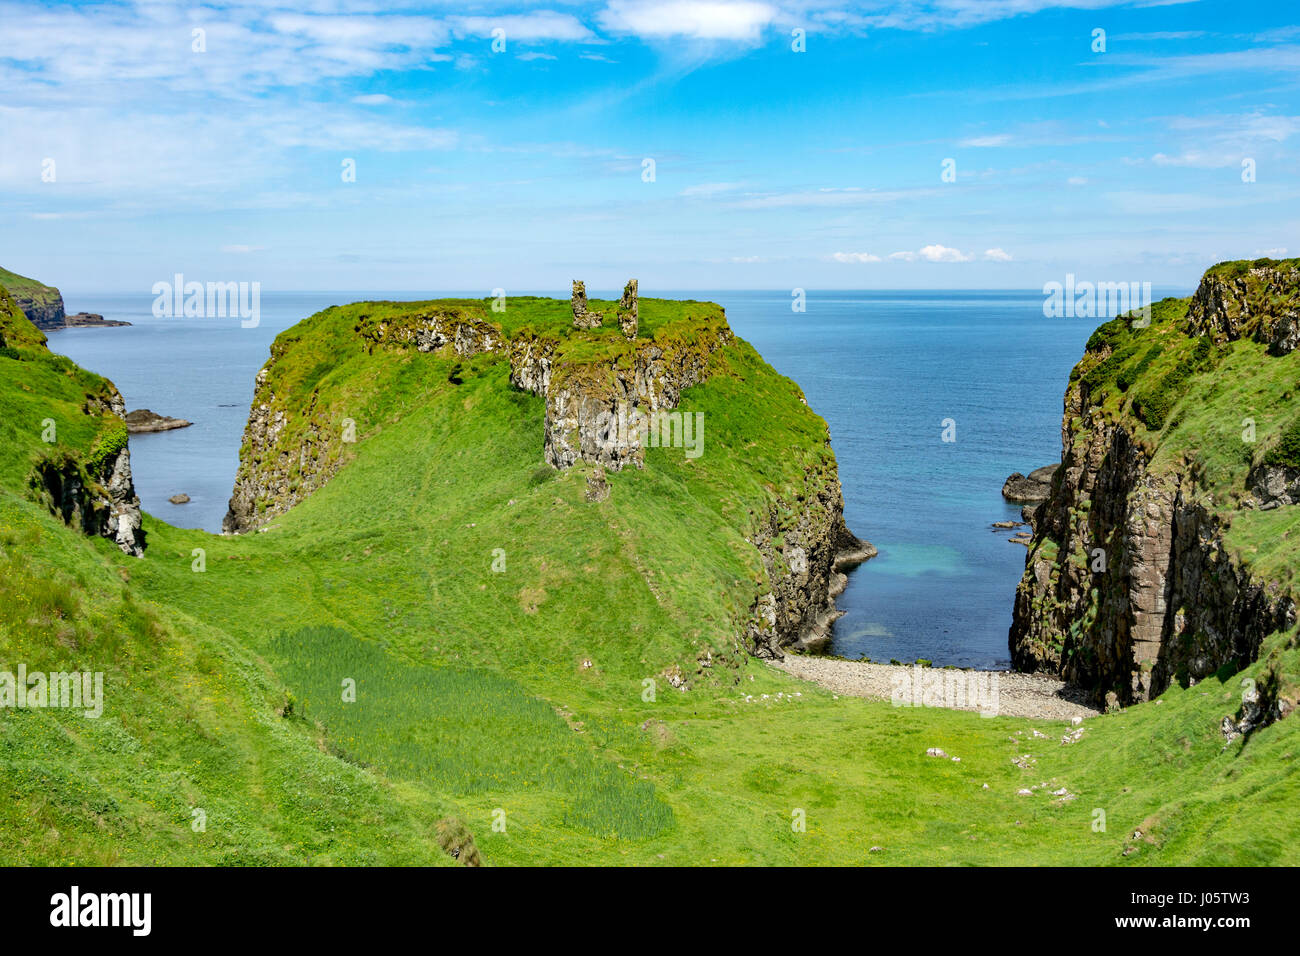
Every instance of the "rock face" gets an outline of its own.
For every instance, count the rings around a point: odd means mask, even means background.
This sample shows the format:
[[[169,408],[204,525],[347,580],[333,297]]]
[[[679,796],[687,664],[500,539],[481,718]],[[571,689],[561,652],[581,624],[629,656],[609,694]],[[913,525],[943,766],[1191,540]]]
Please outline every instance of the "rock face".
[[[1209,334],[1218,341],[1251,338],[1268,346],[1273,355],[1287,354],[1300,345],[1300,267],[1294,259],[1283,262],[1265,259],[1248,264],[1234,264],[1216,267],[1207,272],[1193,297],[1188,314],[1189,331],[1194,335]]]
[[[125,419],[130,433],[152,433],[188,427],[192,424],[190,421],[159,415],[147,409],[137,409],[126,414]]]
[[[844,613],[835,608],[834,600],[844,589],[848,580],[844,572],[875,556],[877,549],[850,533],[844,522],[842,491],[832,459],[829,469],[807,476],[804,496],[796,502],[777,502],[761,520],[755,535],[750,539],[760,553],[772,589],[760,595],[752,606],[746,635],[748,650],[758,657],[781,658],[786,647],[816,652],[825,648],[831,637],[830,626]]]
[[[122,442],[110,444],[102,456],[89,464],[71,458],[47,459],[39,463],[32,478],[32,486],[46,500],[52,511],[70,525],[81,529],[84,533],[109,538],[125,553],[138,557],[144,556],[145,544],[140,503],[133,486],[129,451],[123,427]],[[125,406],[120,394],[112,386],[106,402],[98,398],[88,399],[87,407],[93,414],[108,411],[119,418],[124,418]]]
[[[1050,496],[1052,479],[1059,467],[1057,463],[1033,470],[1027,477],[1016,471],[1006,479],[1002,489],[1002,495],[1009,501],[1020,503],[1044,501]]]
[[[1262,463],[1253,468],[1248,478],[1248,486],[1259,503],[1260,510],[1271,510],[1278,507],[1300,503],[1300,469],[1279,465]]]
[[[709,356],[735,338],[727,326],[703,331],[693,340],[663,344],[642,340],[630,354],[608,362],[541,366],[545,349],[522,349],[525,364],[517,369],[512,363],[511,380],[523,388],[526,382],[542,387],[528,389],[546,400],[543,451],[545,461],[557,468],[567,468],[580,460],[602,464],[607,470],[618,471],[627,465],[643,466],[646,442],[642,429],[655,423],[662,433],[666,419],[660,417],[677,407],[682,390],[700,383],[707,377]],[[682,425],[689,410],[668,424]]]
[[[1229,557],[1223,543],[1223,525],[1197,482],[1197,469],[1186,461],[1152,469],[1150,453],[1135,438],[1136,424],[1123,417],[1114,418],[1090,396],[1085,376],[1074,378],[1066,395],[1062,431],[1063,461],[1049,498],[1032,511],[1034,534],[1024,575],[1017,589],[1009,641],[1015,669],[1050,672],[1084,688],[1099,702],[1111,695],[1120,705],[1143,701],[1161,693],[1174,679],[1201,679],[1229,663],[1242,666],[1256,657],[1262,638],[1295,622],[1295,603],[1255,580]],[[1202,304],[1198,328],[1241,313],[1240,308],[1222,308],[1226,287],[1209,273],[1195,299]],[[1277,323],[1256,323],[1256,327],[1278,328]]]

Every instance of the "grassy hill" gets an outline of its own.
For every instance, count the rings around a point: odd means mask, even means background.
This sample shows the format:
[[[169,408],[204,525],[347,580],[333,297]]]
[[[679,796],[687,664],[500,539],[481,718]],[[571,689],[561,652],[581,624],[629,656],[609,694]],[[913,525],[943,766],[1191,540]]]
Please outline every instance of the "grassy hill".
[[[0,268],[0,287],[7,291],[30,320],[39,327],[48,330],[64,327],[64,304],[61,294],[57,288],[48,286],[36,280]]]
[[[738,628],[765,583],[753,536],[769,510],[797,504],[811,476],[833,469],[824,422],[802,403],[802,393],[739,339],[712,354],[708,380],[683,392],[681,406],[706,413],[706,454],[692,460],[673,447],[647,450],[645,467],[608,474],[609,499],[588,501],[588,465],[558,471],[542,464],[543,399],[509,385],[509,359],[376,345],[358,332],[431,306],[367,302],[321,312],[282,334],[273,348],[278,399],[312,410],[292,425],[339,463],[328,483],[256,533],[219,537],[145,518],[150,545],[142,560],[64,527],[26,487],[21,457],[0,472],[0,664],[104,670],[107,706],[98,722],[64,711],[0,711],[0,863],[450,862],[441,846],[469,830],[485,863],[788,864],[1298,863],[1296,720],[1284,720],[1225,745],[1218,722],[1237,708],[1240,675],[1227,673],[1086,723],[1079,742],[1061,743],[1070,726],[838,697],[773,670],[738,647]],[[473,311],[511,337],[542,333],[584,357],[620,353],[613,336],[570,337],[565,302],[514,300],[500,316],[476,302],[438,304]],[[0,375],[0,403],[64,402],[81,372],[41,378],[29,360]],[[642,336],[680,335],[721,315],[714,306],[641,302]],[[1300,671],[1300,654],[1279,635],[1272,659],[1244,672]],[[355,444],[324,440],[344,417],[357,423]],[[206,830],[191,828],[195,808],[206,809]],[[32,339],[11,317],[4,334]],[[926,757],[937,746],[961,761]],[[78,447],[94,445],[83,422]]]

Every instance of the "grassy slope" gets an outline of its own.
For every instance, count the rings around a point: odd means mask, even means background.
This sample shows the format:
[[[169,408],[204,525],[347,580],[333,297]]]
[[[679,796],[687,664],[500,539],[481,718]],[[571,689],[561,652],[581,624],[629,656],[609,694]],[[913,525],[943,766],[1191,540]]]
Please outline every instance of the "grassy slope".
[[[0,831],[31,843],[49,826],[79,835],[46,848],[49,860],[330,859],[433,859],[432,822],[450,808],[470,825],[488,863],[942,863],[1297,862],[1293,719],[1224,748],[1216,724],[1235,707],[1236,677],[1169,691],[1160,701],[1089,722],[1082,742],[1061,746],[1066,726],[998,718],[837,698],[730,652],[735,614],[750,605],[759,568],[741,533],[750,517],[810,467],[825,467],[824,425],[797,402],[798,391],[740,342],[724,352],[712,380],[685,393],[682,408],[706,411],[706,455],[690,462],[677,450],[650,450],[646,469],[610,475],[614,493],[601,505],[584,501],[584,470],[540,471],[542,401],[509,389],[504,362],[345,349],[346,308],[289,330],[301,359],[282,373],[324,404],[321,419],[356,418],[360,439],[349,462],[330,483],[263,533],[227,539],[147,521],[151,549],[141,562],[60,529],[34,506],[4,493],[4,523],[39,527],[42,539],[5,539],[15,593],[36,592],[43,579],[80,578],[77,606],[40,612],[75,623],[144,606],[166,639],[129,626],[103,650],[130,685],[108,713],[140,744],[126,756],[84,719],[4,714],[4,760],[35,763],[27,776],[3,775],[11,790]],[[694,656],[709,645],[720,658],[682,694],[661,681],[655,702],[642,700],[643,680]],[[13,617],[2,624],[4,656],[41,651],[65,661],[58,637]],[[230,803],[202,837],[186,829],[187,786]],[[50,723],[79,735],[75,746],[47,755],[32,727]],[[1058,806],[1044,791],[1017,797],[1016,790],[1043,781],[1079,796]],[[319,816],[279,807],[287,793],[319,810]],[[342,678],[357,680],[357,703],[341,701]],[[807,833],[791,832],[794,809],[807,811]],[[1137,827],[1147,835],[1132,856],[1121,855]],[[206,549],[206,572],[192,571],[192,548]],[[934,745],[962,758],[960,763],[925,757]],[[506,572],[491,572],[495,548],[506,550]],[[1094,807],[1107,811],[1106,832],[1093,831]],[[1024,752],[1037,758],[1033,771],[1011,765]],[[495,810],[505,810],[505,833],[491,830]],[[642,329],[657,321],[643,299]],[[535,309],[563,316],[564,302]],[[90,634],[118,630],[76,623]],[[93,777],[103,795],[77,784]],[[1295,650],[1280,658],[1295,673]]]
[[[0,287],[6,290],[13,296],[29,299],[38,304],[49,306],[56,304],[62,299],[58,289],[46,285],[34,279],[22,276],[0,267]]]

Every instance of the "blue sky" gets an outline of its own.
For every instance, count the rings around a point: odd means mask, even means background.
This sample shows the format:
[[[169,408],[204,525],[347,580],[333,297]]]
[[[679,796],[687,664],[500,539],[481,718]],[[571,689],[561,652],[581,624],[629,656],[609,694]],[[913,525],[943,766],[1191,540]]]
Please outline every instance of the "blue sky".
[[[643,289],[1040,287],[1071,272],[1086,280],[1189,285],[1215,260],[1300,253],[1300,32],[1289,3],[952,0],[852,4],[820,0],[605,0],[595,3],[387,3],[21,4],[0,3],[0,265],[71,290],[142,290],[179,272],[199,281],[260,281],[264,290],[553,290],[563,294],[574,276],[607,290],[636,275]],[[355,162],[355,182],[344,182],[345,161]]]

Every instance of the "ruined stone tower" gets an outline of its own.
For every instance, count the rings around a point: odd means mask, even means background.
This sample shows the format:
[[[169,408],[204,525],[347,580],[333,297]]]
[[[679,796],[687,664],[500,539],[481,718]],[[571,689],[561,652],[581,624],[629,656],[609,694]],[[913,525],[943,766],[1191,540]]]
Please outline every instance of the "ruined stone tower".
[[[634,278],[628,281],[619,304],[618,313],[619,326],[624,336],[630,339],[635,339],[638,332],[638,280]]]
[[[619,327],[623,335],[629,339],[637,338],[639,324],[638,313],[638,280],[630,279],[626,285],[618,306],[617,313]],[[580,329],[594,329],[602,326],[603,313],[589,310],[584,281],[572,280],[571,303],[574,327]]]
[[[573,280],[572,284],[571,303],[573,314],[574,327],[581,329],[593,329],[601,326],[603,318],[602,313],[588,310],[588,302],[584,282],[580,280]]]

